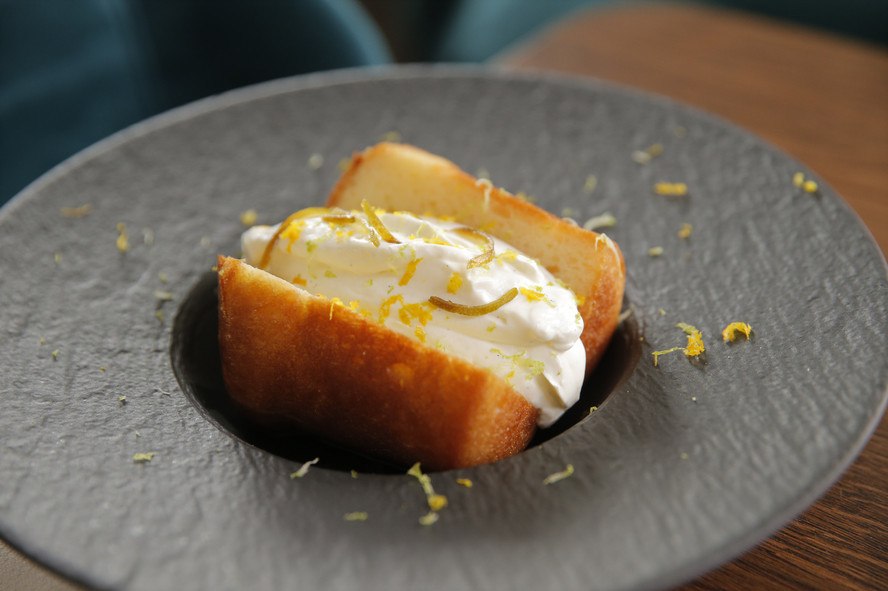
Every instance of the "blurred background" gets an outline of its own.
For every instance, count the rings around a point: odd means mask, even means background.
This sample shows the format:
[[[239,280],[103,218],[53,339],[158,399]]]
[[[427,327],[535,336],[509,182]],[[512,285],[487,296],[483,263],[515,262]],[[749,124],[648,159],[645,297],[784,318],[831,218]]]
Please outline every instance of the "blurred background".
[[[381,28],[389,43],[395,59],[404,62],[424,61],[473,62],[485,61],[549,23],[569,16],[571,12],[589,8],[643,3],[614,0],[360,0]],[[696,4],[735,9],[818,28],[888,46],[888,3],[884,0],[697,0]]]
[[[262,81],[307,72],[401,62],[484,62],[577,10],[628,3],[617,0],[253,0],[179,0],[170,3],[147,0],[0,0],[0,205],[54,165],[83,148],[139,120],[199,98]],[[888,1],[878,0],[700,0],[702,4],[722,6],[807,25],[882,46],[888,45]]]

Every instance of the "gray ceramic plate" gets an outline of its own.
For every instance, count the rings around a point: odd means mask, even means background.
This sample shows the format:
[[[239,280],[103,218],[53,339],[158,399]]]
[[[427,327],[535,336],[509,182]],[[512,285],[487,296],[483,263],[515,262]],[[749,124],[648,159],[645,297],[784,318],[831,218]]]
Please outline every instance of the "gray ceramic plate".
[[[813,197],[793,187],[792,176],[804,167],[757,139],[723,122],[668,101],[592,81],[467,69],[415,68],[344,72],[285,80],[209,99],[137,125],[61,165],[8,204],[0,215],[0,362],[2,369],[0,408],[0,531],[5,539],[48,566],[90,586],[118,589],[324,589],[490,588],[625,589],[669,587],[730,559],[774,531],[824,492],[859,451],[885,404],[888,287],[883,259],[860,222],[827,186]],[[568,207],[579,221],[609,210],[619,221],[609,232],[624,249],[628,270],[627,303],[634,310],[579,405],[559,428],[517,457],[493,465],[432,475],[435,488],[451,500],[437,524],[423,527],[424,497],[415,479],[314,441],[258,432],[227,409],[218,373],[212,267],[216,253],[238,253],[239,213],[254,207],[261,221],[274,222],[300,207],[322,202],[338,174],[337,162],[391,131],[474,172],[483,166],[497,184],[536,196],[541,205],[559,214]],[[679,320],[701,328],[707,347],[706,364],[691,364],[679,352],[652,366],[650,352],[684,343]],[[755,338],[728,346],[721,342],[720,330],[732,320],[751,323]],[[671,199],[652,195],[651,186],[660,180],[687,182],[689,196]],[[657,142],[664,153],[643,166],[631,154]],[[289,473],[316,454],[323,458],[304,479],[290,480]],[[542,479],[571,463],[573,477],[546,487]],[[59,208],[92,204],[85,218],[64,217]],[[130,250],[117,251],[118,223],[125,223]],[[134,464],[133,453],[157,452],[150,463]],[[367,522],[343,520],[352,511],[367,511]],[[687,240],[675,235],[684,222],[695,228]],[[593,193],[583,189],[590,173],[599,180]],[[315,152],[325,158],[319,170],[307,163]],[[455,477],[471,478],[471,489],[458,486]],[[660,258],[647,255],[652,246],[664,247]]]

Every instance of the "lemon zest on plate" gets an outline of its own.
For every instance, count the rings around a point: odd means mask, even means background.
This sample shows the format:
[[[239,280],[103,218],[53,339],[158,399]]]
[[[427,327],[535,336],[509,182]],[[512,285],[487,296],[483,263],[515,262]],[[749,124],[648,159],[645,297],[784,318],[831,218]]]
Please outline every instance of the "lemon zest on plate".
[[[732,322],[725,327],[722,332],[723,342],[734,342],[740,334],[744,335],[747,341],[749,340],[752,332],[752,328],[748,323],[740,322]]]
[[[298,469],[290,474],[291,479],[301,478],[305,476],[308,472],[311,466],[319,462],[319,458],[317,457],[312,460],[307,461],[302,464]]]
[[[574,472],[574,468],[572,464],[568,463],[563,471],[553,473],[547,476],[543,481],[543,485],[548,485],[553,484],[570,477]]]

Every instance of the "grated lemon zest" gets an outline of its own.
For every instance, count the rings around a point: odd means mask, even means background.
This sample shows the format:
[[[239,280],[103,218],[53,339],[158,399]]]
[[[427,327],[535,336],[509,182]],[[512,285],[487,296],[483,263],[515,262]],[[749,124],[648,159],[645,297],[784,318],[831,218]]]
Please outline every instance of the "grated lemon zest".
[[[526,379],[529,380],[542,374],[545,370],[545,366],[544,362],[537,360],[528,358],[525,350],[521,352],[513,355],[505,355],[503,351],[492,347],[491,352],[505,359],[509,360],[517,367],[524,369],[527,373]]]
[[[617,219],[609,212],[602,213],[603,214],[589,218],[582,226],[584,229],[592,231],[601,228],[613,227],[617,225]]]
[[[673,347],[669,349],[657,351],[652,352],[653,360],[653,365],[658,368],[658,360],[660,356],[683,350],[683,347],[678,347]]]
[[[460,274],[454,271],[448,281],[447,288],[448,293],[456,294],[462,286],[463,280]]]
[[[654,158],[662,154],[663,152],[663,146],[659,143],[655,143],[642,150],[635,150],[631,156],[634,161],[639,164],[647,164]]]
[[[653,188],[655,194],[663,196],[684,196],[688,194],[688,187],[685,183],[679,182],[656,182]]]
[[[134,463],[146,463],[151,462],[153,458],[156,454],[156,452],[142,452],[133,454],[132,459]]]
[[[572,476],[574,472],[574,468],[572,464],[567,464],[565,470],[551,474],[544,479],[543,482],[544,485],[548,485],[556,483]]]
[[[683,223],[677,233],[677,236],[682,239],[688,239],[692,234],[693,230],[693,226],[688,223]]]
[[[514,251],[509,249],[497,255],[497,259],[501,261],[508,262],[514,262],[517,258],[518,254]]]
[[[722,332],[723,342],[734,342],[739,334],[744,335],[747,341],[749,340],[752,332],[752,328],[748,323],[738,322],[732,322],[725,327]]]
[[[430,304],[427,302],[419,302],[410,304],[403,304],[399,311],[399,318],[401,322],[409,326],[414,318],[418,320],[423,327],[431,321],[433,317]]]
[[[125,223],[119,222],[121,223],[117,223],[116,227],[118,235],[116,242],[116,246],[119,252],[126,253],[129,249],[129,241]]]
[[[658,366],[658,358],[663,355],[669,354],[678,351],[682,351],[689,358],[697,357],[705,352],[705,346],[702,337],[702,333],[695,327],[686,323],[678,322],[675,326],[683,331],[687,336],[687,343],[685,347],[673,347],[669,349],[660,351],[655,351],[652,353],[654,367]]]
[[[350,512],[343,515],[343,520],[351,522],[360,522],[367,521],[369,516],[367,512],[357,511],[355,512]]]
[[[455,482],[461,486],[468,488],[472,488],[473,484],[473,483],[470,479],[466,478],[457,478]]]
[[[291,479],[301,478],[305,476],[308,472],[311,466],[319,462],[319,458],[317,457],[312,460],[307,461],[302,464],[298,469],[290,474]]]
[[[290,253],[294,242],[299,239],[304,223],[300,220],[293,220],[280,234],[281,238],[288,240],[287,252]]]
[[[438,521],[439,517],[438,513],[431,511],[424,515],[419,518],[419,523],[424,526],[428,526],[432,525]]]
[[[327,214],[330,210],[320,207],[309,207],[290,214],[278,227],[267,244],[259,261],[258,268],[263,269],[268,265],[274,247],[281,235],[294,221],[310,217]],[[307,247],[309,253],[313,250],[310,241]]]
[[[255,209],[249,209],[239,214],[240,221],[244,226],[249,227],[254,225],[257,221],[258,215]]]
[[[522,295],[524,295],[527,300],[532,302],[535,301],[541,301],[546,299],[544,294],[542,292],[542,288],[537,286],[532,289],[525,287],[520,287],[519,290]]]
[[[416,462],[408,471],[407,474],[415,477],[420,484],[426,497],[427,503],[430,509],[430,513],[436,513],[447,506],[447,498],[443,495],[435,493],[430,477],[421,471],[420,463]]]
[[[389,317],[391,308],[393,305],[399,301],[403,304],[403,296],[399,294],[397,295],[391,296],[385,300],[383,302],[380,306],[378,320],[379,324],[383,324],[385,320]]]
[[[92,206],[89,202],[76,207],[61,207],[60,212],[63,217],[70,218],[81,218],[87,216],[91,212]]]
[[[405,286],[409,284],[413,277],[419,264],[422,262],[423,258],[414,258],[408,263],[404,272],[398,283],[399,286]]]

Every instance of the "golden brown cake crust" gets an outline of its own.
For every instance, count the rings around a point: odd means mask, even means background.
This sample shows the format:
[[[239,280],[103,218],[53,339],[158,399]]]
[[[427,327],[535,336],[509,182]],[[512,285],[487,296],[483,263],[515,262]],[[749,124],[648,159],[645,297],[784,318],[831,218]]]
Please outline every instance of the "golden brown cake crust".
[[[230,396],[250,413],[268,422],[290,424],[346,446],[407,465],[419,460],[429,469],[444,469],[489,463],[521,451],[532,437],[539,411],[501,379],[489,372],[373,323],[323,297],[314,296],[270,274],[231,258],[219,257],[219,333],[224,377]]]
[[[505,381],[489,371],[390,330],[320,296],[315,296],[281,279],[234,259],[219,257],[219,334],[226,387],[234,400],[263,422],[295,426],[364,453],[387,458],[406,465],[420,460],[427,469],[446,469],[492,462],[523,450],[534,432],[539,411]],[[622,255],[615,244],[601,235],[586,231],[465,173],[449,161],[409,145],[382,143],[356,155],[329,197],[328,206],[360,210],[363,198],[379,208],[452,218],[502,239],[537,260],[578,295],[585,328],[581,337],[587,353],[587,371],[600,359],[616,327],[622,301],[625,270]]]
[[[469,226],[480,229],[507,242],[525,254],[535,258],[580,297],[579,311],[585,323],[581,338],[586,350],[587,372],[596,364],[604,352],[616,327],[622,303],[625,280],[625,266],[622,254],[616,244],[600,234],[582,229],[502,190],[478,181],[448,160],[407,144],[380,143],[354,155],[350,165],[330,194],[327,206],[360,210],[361,199],[366,199],[375,206],[391,210],[402,210],[421,215],[449,216]]]

